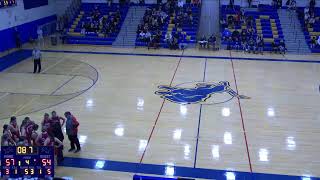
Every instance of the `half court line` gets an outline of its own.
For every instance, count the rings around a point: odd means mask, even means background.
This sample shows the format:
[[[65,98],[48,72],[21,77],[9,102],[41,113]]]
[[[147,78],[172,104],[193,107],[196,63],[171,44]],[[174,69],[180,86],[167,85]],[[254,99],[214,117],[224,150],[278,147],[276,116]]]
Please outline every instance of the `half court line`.
[[[160,109],[156,118],[155,122],[153,126],[150,134],[145,148],[141,157],[140,162],[141,163],[142,163],[144,156],[151,140],[153,133],[158,121],[163,108],[164,104],[166,100],[164,99],[163,99]],[[173,75],[170,82],[169,86],[171,86],[175,77],[177,71],[181,62],[183,55],[184,51],[183,51],[178,62]]]
[[[200,126],[202,115],[202,109],[203,105],[201,104],[200,103],[199,117],[198,122],[197,135],[196,146],[195,150],[194,165],[193,167],[196,168],[197,159],[198,149],[199,136],[200,132]],[[204,82],[206,78],[206,74],[207,62],[207,57],[205,60],[204,70],[203,77],[202,81]]]
[[[249,165],[250,170],[251,174],[253,172],[252,167],[250,156],[250,154],[248,144],[246,133],[244,121],[242,110],[241,104],[239,96],[238,95],[237,97],[237,98],[240,114],[242,125],[243,133],[244,135],[246,148],[247,154]],[[237,82],[234,66],[232,55],[230,50],[230,56],[232,68],[234,80],[235,81],[235,85],[237,94],[239,95],[238,87]]]

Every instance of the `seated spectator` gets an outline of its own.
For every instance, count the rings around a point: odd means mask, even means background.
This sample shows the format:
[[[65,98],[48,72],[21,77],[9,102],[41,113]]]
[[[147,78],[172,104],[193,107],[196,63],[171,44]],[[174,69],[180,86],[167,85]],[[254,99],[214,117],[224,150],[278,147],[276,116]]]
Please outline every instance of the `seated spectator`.
[[[232,39],[234,40],[240,37],[240,34],[238,30],[234,30],[232,33]]]
[[[201,0],[192,0],[192,5],[195,6],[199,7],[201,3]]]
[[[253,17],[252,16],[248,16],[246,19],[246,23],[247,27],[251,28],[253,25]]]
[[[184,1],[183,0],[179,0],[178,3],[178,8],[181,9],[182,9],[184,5]]]
[[[227,50],[231,50],[232,48],[232,39],[230,36],[227,40]]]
[[[236,38],[234,41],[234,45],[233,49],[237,50],[237,51],[241,49],[241,42],[240,38]]]
[[[221,25],[223,29],[227,28],[227,24],[225,19],[222,19],[220,22]]]
[[[227,23],[228,27],[229,28],[233,29],[234,28],[234,24],[235,20],[234,21],[234,16],[231,15],[229,16],[228,17]]]
[[[317,43],[317,47],[320,47],[320,36],[318,36]]]
[[[288,9],[291,10],[295,10],[296,8],[296,0],[289,0],[289,4]]]
[[[247,31],[247,35],[249,38],[253,38],[253,37],[255,33],[255,31],[253,27],[249,28]]]
[[[249,53],[253,52],[255,55],[256,51],[256,41],[252,38],[251,37],[248,43],[248,51]]]
[[[277,9],[278,4],[277,0],[272,0],[272,3],[271,4],[274,9]]]
[[[171,49],[175,50],[178,49],[178,38],[174,37],[171,45]]]
[[[248,51],[248,45],[246,39],[241,39],[241,45],[242,49],[244,52]]]
[[[227,28],[225,28],[222,34],[223,40],[228,40],[231,36],[231,31]]]
[[[284,40],[281,40],[279,44],[279,51],[281,55],[282,53],[285,54],[286,52],[286,46]]]
[[[229,5],[227,6],[231,9],[234,9],[234,0],[229,0]]]
[[[244,16],[245,12],[243,8],[241,8],[239,12],[241,24],[242,23],[245,21],[245,14]]]
[[[264,46],[264,40],[260,35],[257,41],[258,52],[262,54],[263,56]]]
[[[81,26],[81,30],[80,34],[85,35],[86,33],[85,22],[82,22]]]
[[[243,28],[240,35],[242,40],[243,39],[246,40],[247,38],[247,31],[244,29]]]
[[[316,4],[316,1],[314,0],[310,0],[309,5],[310,9],[314,9]]]
[[[310,17],[308,21],[308,26],[306,27],[313,28],[315,22],[315,18],[314,17]]]
[[[210,46],[211,45],[214,50],[216,47],[216,41],[217,39],[215,35],[214,34],[210,36],[208,40],[208,46]]]
[[[181,33],[179,45],[179,49],[182,50],[186,49],[187,48],[187,44],[186,41],[187,43],[186,36],[186,32],[182,32],[184,33]]]
[[[193,25],[193,17],[191,13],[188,18],[188,20],[189,24]]]
[[[172,42],[172,34],[169,32],[167,32],[165,36],[165,41],[167,44],[169,48]]]
[[[139,38],[141,41],[145,41],[146,37],[146,33],[143,31],[142,30],[139,34]]]
[[[271,47],[272,45],[272,49],[271,53],[274,52],[274,53],[278,53],[279,51],[279,46],[276,42],[272,42]]]
[[[145,40],[146,42],[150,42],[151,38],[152,35],[151,35],[150,31],[147,31],[145,35]]]
[[[113,0],[107,0],[107,3],[108,7],[111,7],[112,3]]]
[[[248,7],[251,8],[252,6],[252,0],[248,0]]]
[[[207,39],[206,39],[205,35],[203,35],[199,42],[198,42],[201,48],[206,48],[208,43]]]
[[[312,49],[316,47],[317,43],[316,41],[316,37],[314,37],[311,39],[310,46]]]

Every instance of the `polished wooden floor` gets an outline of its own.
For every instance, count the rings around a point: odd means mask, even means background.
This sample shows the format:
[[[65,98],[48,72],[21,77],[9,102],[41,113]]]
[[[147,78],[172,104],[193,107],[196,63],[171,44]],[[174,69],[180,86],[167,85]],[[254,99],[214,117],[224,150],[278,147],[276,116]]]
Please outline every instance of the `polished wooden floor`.
[[[132,162],[139,162],[151,164],[171,164],[179,166],[203,168],[279,174],[320,176],[320,143],[319,88],[320,64],[314,63],[289,62],[285,61],[299,59],[318,60],[319,56],[275,55],[255,55],[232,52],[233,60],[221,58],[210,59],[203,58],[139,56],[45,52],[43,60],[44,74],[32,74],[32,61],[28,60],[14,66],[0,74],[0,126],[8,122],[8,115],[19,115],[19,123],[25,115],[40,123],[43,113],[55,110],[61,115],[68,109],[80,120],[80,140],[83,148],[80,154],[66,153],[65,156]],[[164,100],[154,93],[159,85],[177,85],[182,83],[203,81],[208,82],[230,81],[230,88],[251,99],[240,99],[234,98],[224,103],[209,105],[183,105]],[[70,176],[76,179],[100,179],[105,176],[109,179],[131,179],[133,174],[59,167],[56,173],[60,176]],[[82,51],[106,51],[115,52],[182,55],[182,51],[132,49],[125,49],[79,46],[57,46],[50,49]],[[186,50],[183,55],[230,56],[228,51],[213,52],[193,50]],[[238,60],[237,57],[284,59],[283,62]],[[94,81],[95,71],[99,74],[96,82]],[[64,146],[69,147],[66,140]]]

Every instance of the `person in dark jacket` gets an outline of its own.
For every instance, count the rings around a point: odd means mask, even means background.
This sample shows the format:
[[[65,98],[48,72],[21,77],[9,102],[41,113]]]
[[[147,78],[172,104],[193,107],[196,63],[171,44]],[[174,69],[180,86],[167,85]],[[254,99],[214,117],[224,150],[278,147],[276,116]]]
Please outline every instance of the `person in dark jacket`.
[[[51,114],[52,114],[51,119],[52,120],[51,127],[51,131],[55,138],[59,139],[62,143],[64,139],[63,131],[62,133],[62,127],[65,121],[65,119],[61,117],[58,116],[54,110]],[[63,151],[63,146],[59,146],[57,149],[57,162],[60,163],[64,160]],[[63,120],[63,123],[61,124],[60,120]]]
[[[79,123],[75,117],[69,112],[65,112],[65,114],[64,114],[67,120],[66,121],[66,132],[68,136],[69,141],[70,139],[70,143],[71,149],[70,147],[69,152],[74,151],[74,153],[76,153],[80,151],[81,149],[78,137],[78,129]],[[75,151],[75,145],[77,149]]]
[[[14,35],[15,39],[16,47],[20,49],[22,45],[21,40],[20,33],[17,28],[16,26],[14,29]]]

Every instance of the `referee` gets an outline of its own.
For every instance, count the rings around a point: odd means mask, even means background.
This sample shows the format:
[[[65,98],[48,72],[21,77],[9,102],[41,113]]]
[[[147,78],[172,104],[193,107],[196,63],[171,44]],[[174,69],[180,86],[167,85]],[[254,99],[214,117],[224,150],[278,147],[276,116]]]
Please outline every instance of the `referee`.
[[[39,48],[34,48],[33,52],[32,52],[34,63],[34,69],[33,73],[39,72],[38,73],[42,72],[41,71],[41,56],[42,58],[41,52]]]

